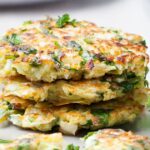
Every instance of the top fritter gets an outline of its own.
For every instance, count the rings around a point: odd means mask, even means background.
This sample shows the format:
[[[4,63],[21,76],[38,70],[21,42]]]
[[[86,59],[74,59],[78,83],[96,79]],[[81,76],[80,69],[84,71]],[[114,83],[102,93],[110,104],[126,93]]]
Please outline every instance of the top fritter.
[[[146,68],[148,61],[148,57],[145,52],[146,48],[145,42],[141,36],[121,32],[121,31],[99,27],[92,23],[84,21],[77,21],[70,18],[68,14],[65,14],[57,19],[47,18],[46,20],[36,21],[28,21],[24,23],[21,27],[12,29],[7,32],[2,38],[0,44],[0,76],[5,77],[14,76],[19,74],[23,75],[27,78],[32,81],[43,81],[50,82],[54,81],[58,79],[65,79],[80,80],[81,78],[85,79],[98,78],[106,74],[121,74],[125,71],[134,72],[138,76],[144,76]]]

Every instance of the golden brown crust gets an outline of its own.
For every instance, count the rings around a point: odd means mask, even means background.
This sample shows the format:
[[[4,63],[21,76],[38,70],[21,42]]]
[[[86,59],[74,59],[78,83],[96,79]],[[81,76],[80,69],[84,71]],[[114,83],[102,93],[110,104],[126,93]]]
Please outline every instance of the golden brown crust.
[[[30,80],[35,81],[43,80],[44,81],[50,82],[54,81],[58,79],[66,79],[79,80],[82,78],[86,79],[97,78],[106,74],[106,73],[113,74],[121,74],[125,70],[132,71],[139,75],[143,76],[148,62],[148,56],[146,53],[146,47],[145,42],[141,36],[121,32],[121,31],[99,27],[92,23],[84,21],[77,22],[75,26],[68,24],[61,28],[56,27],[56,19],[48,19],[46,20],[31,22],[20,27],[9,30],[5,35],[4,39],[0,44],[0,54],[1,60],[3,64],[1,67],[1,76],[11,76],[19,74],[23,75]]]
[[[150,150],[150,140],[148,137],[140,135],[137,135],[130,131],[128,132],[124,131],[120,129],[103,129],[105,130],[100,130],[94,133],[93,131],[90,136],[90,132],[86,137],[85,135],[85,150],[98,150],[96,149],[103,150],[110,150],[114,149],[119,150],[127,150],[131,149],[140,150]]]
[[[9,120],[14,124],[23,128],[27,128],[35,130],[46,131],[50,131],[54,126],[58,125],[60,129],[60,131],[64,133],[65,134],[74,134],[80,129],[88,129],[93,130],[102,128],[106,127],[110,127],[115,125],[120,124],[127,122],[133,121],[137,116],[143,112],[143,106],[134,101],[129,99],[124,99],[126,100],[118,100],[106,102],[102,102],[97,104],[95,104],[88,106],[80,105],[76,104],[60,106],[53,106],[45,102],[46,103],[29,104],[30,105],[23,109],[25,109],[25,111],[21,111],[21,113],[14,111],[15,107],[8,109],[5,110],[6,106],[7,105],[12,106],[11,101],[9,101],[9,103],[1,103],[1,110],[3,109],[9,117]],[[20,101],[15,102],[18,104],[19,102]],[[20,103],[21,106],[24,103]],[[24,107],[19,107],[22,108]],[[7,102],[7,98],[6,101]]]

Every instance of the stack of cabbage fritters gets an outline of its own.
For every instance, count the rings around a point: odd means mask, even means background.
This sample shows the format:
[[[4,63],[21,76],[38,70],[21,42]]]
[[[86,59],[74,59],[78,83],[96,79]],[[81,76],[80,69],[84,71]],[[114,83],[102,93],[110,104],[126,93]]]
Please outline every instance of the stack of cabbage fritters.
[[[77,21],[71,18],[67,13],[56,19],[48,18],[45,20],[24,22],[20,27],[11,29],[1,38],[0,45],[0,72],[1,92],[0,121],[8,120],[18,126],[35,130],[48,131],[57,126],[64,134],[75,134],[78,130],[83,128],[93,130],[123,123],[134,120],[143,110],[143,104],[147,97],[146,92],[147,81],[145,80],[147,71],[148,56],[145,52],[147,47],[145,42],[141,36],[121,32],[121,31],[99,27],[92,23],[84,21]]]

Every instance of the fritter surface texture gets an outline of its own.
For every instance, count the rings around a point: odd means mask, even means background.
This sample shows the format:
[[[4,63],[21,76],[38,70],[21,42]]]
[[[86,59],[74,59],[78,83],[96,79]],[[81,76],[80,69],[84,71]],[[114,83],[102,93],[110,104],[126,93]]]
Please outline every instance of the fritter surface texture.
[[[93,23],[85,21],[77,21],[72,24],[70,17],[67,22],[61,26],[57,23],[62,19],[64,19],[64,15],[58,19],[49,18],[45,20],[35,21],[30,21],[26,22],[21,26],[17,28],[10,29],[2,38],[0,45],[0,73],[1,77],[12,76],[20,74],[33,81],[41,81],[41,80],[49,82],[55,81],[57,79],[66,79],[79,80],[82,78],[86,79],[97,78],[102,76],[106,74],[122,74],[126,69],[128,73],[131,71],[140,76],[144,76],[145,72],[145,68],[148,62],[148,57],[146,53],[146,44],[142,37],[134,34],[123,33],[122,31],[112,29],[108,29],[103,27],[99,27]]]
[[[47,101],[55,105],[61,105],[73,103],[76,103],[89,105],[89,104],[98,102],[102,101],[106,101],[120,97],[124,95],[126,95],[130,92],[136,89],[140,89],[144,88],[145,79],[143,79],[137,76],[133,73],[125,73],[121,75],[106,75],[103,77],[99,79],[84,80],[80,81],[63,80],[59,80],[52,83],[36,82],[32,82],[27,80],[23,77],[3,78],[0,79],[0,83],[1,91],[0,95],[3,95],[4,97],[9,96],[16,96],[22,99],[31,100],[36,102],[40,102]]]
[[[126,132],[120,129],[103,129],[105,130],[100,130],[96,132],[90,133],[86,136],[85,137],[85,146],[84,150],[150,150],[150,140],[148,137],[137,135],[131,132]]]
[[[115,126],[113,125],[121,124],[132,121],[140,114],[141,114],[143,110],[143,106],[134,101],[129,99],[123,100],[119,100],[104,102],[99,103],[88,106],[85,105],[85,106],[77,104],[60,106],[53,106],[45,102],[35,104],[31,103],[25,104],[17,99],[15,104],[15,100],[14,99],[11,103],[11,98],[7,97],[8,98],[4,98],[1,102],[0,110],[1,114],[1,118],[0,120],[8,119],[15,125],[19,126],[23,128],[27,128],[35,130],[46,131],[50,131],[53,127],[58,126],[60,131],[66,134],[74,134],[80,129],[87,129],[94,130],[106,127]]]
[[[63,139],[61,133],[49,134],[45,135],[47,134],[41,134],[33,133],[35,134],[30,134],[24,135],[16,139],[11,141],[5,140],[0,140],[0,149],[3,150],[61,150],[63,149],[62,146]]]

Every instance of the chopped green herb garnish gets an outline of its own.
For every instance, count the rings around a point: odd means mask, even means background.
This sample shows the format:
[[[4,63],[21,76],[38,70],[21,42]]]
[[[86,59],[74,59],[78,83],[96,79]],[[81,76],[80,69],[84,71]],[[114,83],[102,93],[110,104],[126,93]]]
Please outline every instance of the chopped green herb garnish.
[[[125,74],[127,79],[135,78],[136,76],[134,72],[128,72]]]
[[[122,82],[121,85],[123,88],[123,92],[125,92],[125,93],[130,91],[134,88],[134,84],[130,83],[125,81],[126,82]]]
[[[32,24],[32,21],[30,20],[26,21],[22,24],[24,25],[27,25]]]
[[[7,41],[11,43],[13,45],[17,45],[21,44],[21,40],[20,36],[16,34],[12,34],[11,36],[6,37]]]
[[[63,53],[59,50],[57,51],[56,51],[52,54],[52,58],[54,61],[56,63],[60,65],[61,65],[61,60],[60,59],[63,55]]]
[[[90,38],[85,38],[84,41],[88,44],[92,44],[93,42],[94,41]]]
[[[150,96],[148,96],[147,103],[147,107],[150,108]]]
[[[26,29],[21,29],[21,33],[26,32],[28,30]]]
[[[147,74],[148,74],[149,70],[149,68],[147,67],[145,67],[145,79]]]
[[[6,55],[6,57],[5,55],[6,59],[10,59],[14,60],[19,56],[17,55]]]
[[[119,34],[120,31],[118,30],[112,30],[113,33],[118,34]]]
[[[73,144],[69,144],[66,149],[67,150],[79,150],[79,146],[74,146]]]
[[[50,29],[44,28],[43,26],[42,31],[43,33],[47,35],[52,35],[53,33],[54,32]]]
[[[1,106],[2,106],[0,110],[0,122],[2,122],[6,120],[7,120],[7,119],[9,115],[12,111],[12,106],[13,108],[12,104],[8,103],[10,102],[4,101],[2,103],[1,101]]]
[[[80,65],[83,66],[85,65],[87,61],[84,59],[82,59],[84,60],[80,62]]]
[[[64,14],[64,15],[60,17],[60,15],[56,23],[56,26],[60,28],[64,27],[66,24],[70,24],[74,26],[76,26],[76,22],[77,23],[75,19],[71,20],[69,14]]]
[[[70,21],[70,24],[75,27],[77,24],[77,23],[76,19],[72,19],[74,20]]]
[[[32,67],[37,67],[41,65],[41,62],[39,58],[38,57],[34,57],[30,63],[30,65],[34,66]]]
[[[10,140],[6,140],[0,139],[0,144],[7,144],[13,142]]]
[[[34,118],[29,117],[31,118],[28,119],[30,123],[33,123],[34,122]]]
[[[61,28],[64,27],[68,22],[69,24],[70,19],[70,16],[68,14],[64,14],[64,15],[60,17],[60,15],[56,23],[57,27]]]
[[[57,48],[61,48],[61,45],[57,42],[59,41],[55,41],[54,44]]]
[[[91,136],[95,134],[97,132],[87,132],[89,133],[82,138],[85,140],[86,140]]]
[[[37,49],[28,47],[29,46],[24,46],[20,45],[22,46],[17,46],[16,49],[17,51],[22,52],[27,55],[32,54],[36,54],[37,53]]]
[[[106,66],[107,65],[114,66],[116,64],[112,61],[105,61]]]
[[[68,66],[63,66],[63,68],[64,68],[71,71],[76,71],[74,72],[79,71],[75,68],[72,68]]]
[[[140,41],[140,44],[146,47],[146,42],[147,41],[144,40]]]
[[[123,87],[123,92],[128,92],[132,90],[132,88],[133,90],[135,86],[139,83],[140,79],[140,78],[135,75],[135,73],[128,73],[130,72],[126,73],[123,75],[124,79],[124,81],[123,81],[120,83],[118,83],[122,86],[120,87]]]
[[[26,54],[28,55],[31,54],[36,54],[37,53],[37,49],[33,48],[28,48],[30,49],[19,49],[22,51]]]
[[[7,101],[6,100],[6,104],[8,108],[8,110],[12,110],[13,106],[13,104]]]
[[[28,54],[36,54],[37,53],[37,49],[31,48],[28,50]]]
[[[68,46],[73,48],[79,51],[82,51],[83,50],[80,44],[79,44],[75,41],[69,41]]]
[[[100,92],[96,92],[96,93],[99,97],[100,99],[104,99],[104,93]]]
[[[93,62],[93,58],[88,51],[81,51],[79,55],[81,56],[83,60],[81,61],[80,65],[83,66],[89,61],[91,60],[92,64]],[[93,65],[94,65],[94,64],[93,63]],[[90,65],[89,66],[90,68]]]
[[[89,127],[93,125],[93,123],[91,119],[90,119],[86,121],[86,125],[85,123],[84,126],[88,126]]]
[[[149,87],[149,82],[146,80],[144,80],[144,85],[145,87]]]
[[[122,80],[125,81],[133,79],[136,79],[134,78],[138,79],[137,78],[136,76],[134,72],[130,72],[124,71],[123,74],[115,76],[118,78],[124,79]]]
[[[30,144],[28,143],[20,143],[17,148],[17,150],[30,150]]]
[[[106,56],[105,56],[101,54],[95,54],[93,57],[94,60],[105,61],[107,60]]]
[[[144,145],[145,145],[145,141],[143,140],[137,140],[138,143]]]
[[[108,123],[109,115],[109,110],[96,109],[92,109],[91,112],[94,116],[96,116],[100,118],[100,122],[105,125],[109,124]]]
[[[121,35],[117,35],[116,38],[117,39],[120,41],[124,39]]]

